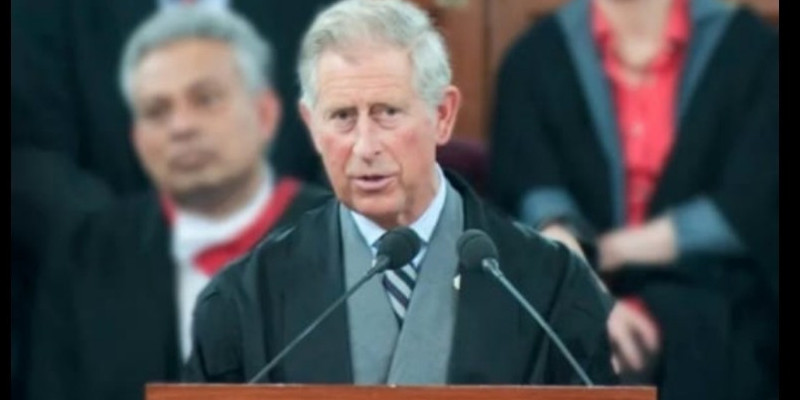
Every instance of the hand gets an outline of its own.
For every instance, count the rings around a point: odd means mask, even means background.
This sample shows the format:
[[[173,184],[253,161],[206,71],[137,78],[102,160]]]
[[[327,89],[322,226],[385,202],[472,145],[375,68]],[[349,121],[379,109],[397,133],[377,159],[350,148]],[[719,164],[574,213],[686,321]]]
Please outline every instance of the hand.
[[[677,248],[675,230],[670,218],[663,217],[636,228],[627,228],[613,231],[602,236],[598,241],[599,267],[601,271],[612,272],[621,268],[630,263],[649,266],[665,266],[674,262],[677,257]]]
[[[640,371],[646,367],[646,361],[649,355],[657,353],[660,348],[660,340],[658,328],[646,313],[629,304],[625,301],[617,301],[607,321],[607,328],[612,346],[612,366],[617,374],[630,369]]]

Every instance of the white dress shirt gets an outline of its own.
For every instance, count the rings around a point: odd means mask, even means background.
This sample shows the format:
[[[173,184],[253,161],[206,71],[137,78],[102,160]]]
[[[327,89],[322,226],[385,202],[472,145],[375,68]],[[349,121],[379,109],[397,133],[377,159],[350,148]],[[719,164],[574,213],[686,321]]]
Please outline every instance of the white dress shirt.
[[[436,168],[438,180],[438,187],[434,198],[424,213],[415,221],[408,226],[418,235],[422,242],[420,250],[413,261],[418,267],[427,250],[427,246],[444,208],[446,193],[446,179],[441,169],[437,163]],[[386,231],[377,224],[361,214],[353,210],[349,210],[354,219],[356,226],[370,248],[374,257],[377,251],[375,244]]]
[[[171,252],[177,267],[177,294],[181,351],[184,361],[188,359],[191,349],[191,332],[192,318],[197,296],[211,279],[194,262],[195,258],[206,249],[229,241],[248,228],[263,210],[272,195],[274,185],[270,173],[266,173],[264,179],[256,193],[244,207],[224,219],[213,219],[176,208],[171,235]]]

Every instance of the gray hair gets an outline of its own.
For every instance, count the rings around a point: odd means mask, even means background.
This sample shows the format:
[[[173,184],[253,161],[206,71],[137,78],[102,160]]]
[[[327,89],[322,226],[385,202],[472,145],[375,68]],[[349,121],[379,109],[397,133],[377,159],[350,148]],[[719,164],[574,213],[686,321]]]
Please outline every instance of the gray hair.
[[[128,41],[124,51],[119,75],[121,90],[128,104],[132,104],[133,82],[135,69],[144,57],[154,50],[174,42],[186,39],[199,38],[215,39],[230,44],[236,63],[247,87],[252,94],[270,87],[269,77],[272,71],[272,52],[270,46],[244,18],[229,10],[188,5],[177,5],[162,10],[156,13],[138,27]]]
[[[408,2],[397,0],[345,0],[331,6],[320,13],[315,19],[303,39],[300,52],[298,72],[301,86],[301,101],[309,107],[315,105],[317,98],[317,82],[316,69],[319,58],[326,50],[339,49],[371,42],[391,45],[409,51],[413,67],[414,88],[429,107],[433,108],[441,102],[446,88],[451,82],[452,74],[447,51],[443,38],[433,26],[427,14],[415,5]]]

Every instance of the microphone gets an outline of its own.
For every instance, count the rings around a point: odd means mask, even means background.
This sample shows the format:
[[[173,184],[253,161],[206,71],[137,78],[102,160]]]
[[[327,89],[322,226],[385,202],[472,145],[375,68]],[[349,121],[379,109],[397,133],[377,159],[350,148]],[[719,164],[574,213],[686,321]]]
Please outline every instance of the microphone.
[[[532,306],[507,279],[499,267],[497,248],[491,238],[485,232],[475,229],[470,229],[463,233],[457,242],[457,248],[461,264],[466,271],[481,270],[494,276],[505,288],[528,312],[544,330],[569,362],[586,386],[593,386],[592,382],[550,326]]]
[[[319,325],[340,305],[361,287],[365,283],[375,275],[388,270],[398,269],[409,263],[417,254],[421,246],[421,241],[414,231],[407,227],[399,227],[385,233],[380,239],[375,263],[359,281],[349,289],[326,309],[293,340],[251,379],[248,384],[258,383],[292,350]]]

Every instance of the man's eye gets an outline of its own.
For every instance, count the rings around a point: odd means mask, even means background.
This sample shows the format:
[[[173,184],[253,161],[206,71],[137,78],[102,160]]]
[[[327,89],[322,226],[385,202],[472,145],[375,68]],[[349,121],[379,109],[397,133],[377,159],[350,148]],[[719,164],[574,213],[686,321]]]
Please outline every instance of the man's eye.
[[[331,119],[336,120],[344,120],[348,119],[351,115],[352,114],[350,111],[344,110],[340,110],[342,111],[336,111],[331,115]]]
[[[154,105],[152,106],[144,107],[141,113],[143,119],[150,121],[158,121],[164,119],[166,116],[168,111],[168,107],[161,105]]]
[[[221,94],[217,92],[201,92],[195,96],[194,100],[197,105],[201,107],[211,107],[218,103],[221,98]]]
[[[385,126],[389,126],[397,123],[399,119],[402,114],[402,110],[398,107],[386,106],[381,106],[373,111],[373,117],[376,121]]]

